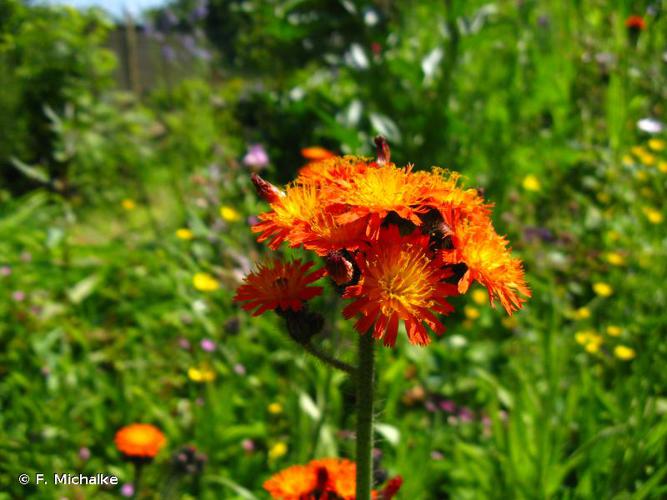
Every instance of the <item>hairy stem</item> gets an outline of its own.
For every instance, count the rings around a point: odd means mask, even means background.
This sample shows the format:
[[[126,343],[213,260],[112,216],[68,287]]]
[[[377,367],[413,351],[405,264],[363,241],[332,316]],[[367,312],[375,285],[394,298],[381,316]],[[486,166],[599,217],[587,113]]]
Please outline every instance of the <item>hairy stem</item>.
[[[373,348],[373,336],[369,333],[359,335],[359,344],[357,378],[357,415],[356,438],[357,449],[356,456],[356,500],[370,500],[373,479],[372,462],[373,416],[374,355]]]
[[[354,367],[338,359],[333,356],[318,349],[310,342],[300,344],[307,352],[327,364],[352,376],[355,376],[356,372]]]

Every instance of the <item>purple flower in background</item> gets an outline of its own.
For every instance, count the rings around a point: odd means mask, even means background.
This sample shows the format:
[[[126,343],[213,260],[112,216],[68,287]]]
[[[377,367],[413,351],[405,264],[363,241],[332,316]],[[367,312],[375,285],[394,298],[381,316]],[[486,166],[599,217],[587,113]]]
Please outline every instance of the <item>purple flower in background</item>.
[[[210,339],[206,338],[206,339],[201,340],[200,345],[203,350],[207,352],[212,352],[216,349],[216,345],[214,341]]]
[[[467,423],[473,421],[474,417],[474,416],[472,412],[469,408],[465,407],[463,407],[460,411],[458,415],[461,422]]]
[[[246,221],[249,226],[253,226],[257,224],[259,221],[258,217],[254,215],[248,216]]]
[[[244,157],[242,161],[248,167],[258,169],[263,169],[267,167],[269,162],[269,157],[262,145],[258,144],[254,144],[249,147],[248,151]]]
[[[166,44],[161,46],[161,53],[165,60],[170,61],[174,61],[176,58],[176,54],[173,48],[169,45],[166,45]]]
[[[183,338],[179,338],[178,343],[180,348],[185,350],[189,350],[191,346],[190,347],[190,343],[187,339]]]
[[[239,363],[235,364],[233,369],[236,374],[240,376],[242,376],[246,374],[246,370],[243,364]]]
[[[22,291],[19,290],[12,293],[12,299],[17,302],[22,302],[24,299],[25,301],[25,293]]]
[[[199,0],[191,13],[190,17],[193,22],[195,22],[205,18],[208,12],[208,0]]]
[[[121,495],[125,497],[132,497],[134,494],[134,488],[132,484],[130,483],[125,483],[121,488]]]
[[[440,402],[440,408],[444,411],[450,413],[454,413],[456,410],[456,405],[453,401],[449,400],[445,400]]]
[[[203,48],[196,48],[193,54],[194,56],[195,57],[204,61],[210,61],[212,57],[211,53],[207,50]]]
[[[440,460],[444,459],[444,454],[439,451],[435,450],[431,452],[431,459],[436,460]]]
[[[197,47],[195,39],[193,36],[188,34],[182,37],[182,44],[185,49],[189,52],[194,55],[197,49]]]
[[[429,412],[434,413],[437,411],[437,407],[433,401],[427,400],[424,405],[426,410]]]
[[[255,447],[255,446],[254,442],[250,439],[244,439],[241,444],[243,449],[246,453],[250,453],[254,451]]]
[[[79,449],[79,453],[78,454],[80,459],[86,461],[90,458],[91,454],[90,449],[84,446]]]
[[[4,276],[2,277],[8,276],[12,274],[12,271],[10,267],[8,266],[4,266],[0,267],[0,276]]]

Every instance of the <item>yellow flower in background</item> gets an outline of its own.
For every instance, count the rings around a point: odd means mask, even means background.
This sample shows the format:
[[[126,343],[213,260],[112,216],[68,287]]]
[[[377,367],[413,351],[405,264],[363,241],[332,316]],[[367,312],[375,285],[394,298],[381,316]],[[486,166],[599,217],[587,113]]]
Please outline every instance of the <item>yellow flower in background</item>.
[[[465,306],[464,309],[464,313],[467,319],[473,320],[476,319],[480,317],[480,313],[478,309],[472,306]]]
[[[575,319],[581,320],[590,318],[591,314],[590,310],[586,307],[582,307],[578,309],[577,309],[574,314]]]
[[[599,336],[592,330],[583,330],[575,333],[575,340],[578,344],[582,345],[586,344],[593,339],[597,338]]]
[[[646,172],[642,171],[637,171],[635,174],[636,179],[642,182],[647,180],[648,179],[648,175]]]
[[[272,402],[274,403],[269,404],[267,408],[270,414],[276,415],[279,414],[283,412],[283,408],[281,404],[277,402]]]
[[[645,165],[650,166],[654,165],[656,163],[656,159],[655,156],[649,153],[646,153],[640,157],[640,161]]]
[[[472,298],[475,303],[479,305],[484,305],[488,300],[488,294],[486,291],[479,289],[475,289],[472,293]]]
[[[603,342],[603,337],[592,330],[583,330],[575,333],[575,340],[578,344],[582,345],[587,352],[592,353],[597,353],[599,350]]]
[[[667,173],[667,161],[660,161],[658,164],[658,168],[660,172],[665,173]]]
[[[659,224],[663,221],[663,217],[661,212],[651,207],[644,207],[642,210],[649,221],[653,224]]]
[[[188,369],[188,378],[195,382],[201,383],[210,382],[215,380],[216,376],[215,372],[209,368],[205,367],[195,368],[197,367],[192,367]]]
[[[194,236],[191,230],[186,228],[181,228],[176,231],[176,234],[177,238],[184,240],[189,240],[193,239]]]
[[[624,361],[628,361],[633,359],[636,355],[635,350],[629,347],[623,345],[619,345],[614,348],[614,355],[618,358]]]
[[[533,174],[528,174],[523,180],[522,185],[525,190],[533,192],[539,192],[541,188],[540,180]]]
[[[630,155],[627,154],[622,157],[622,164],[626,166],[631,166],[634,164],[634,160],[633,159]]]
[[[662,151],[665,149],[666,145],[665,141],[660,139],[655,138],[648,140],[648,147],[654,151]]]
[[[210,292],[218,290],[220,286],[219,282],[212,276],[207,273],[199,272],[201,273],[196,273],[193,277],[193,285],[197,290],[205,292]]]
[[[648,154],[646,150],[641,146],[635,146],[631,148],[632,155],[633,154],[639,158],[646,154]]]
[[[122,208],[128,211],[134,210],[136,207],[136,203],[131,199],[122,199],[121,204]]]
[[[220,215],[225,221],[229,222],[233,222],[237,221],[241,219],[241,214],[233,208],[225,205],[220,207]]]
[[[612,295],[613,293],[613,289],[609,284],[601,282],[600,282],[593,284],[593,291],[599,296],[604,297],[608,297]]]
[[[621,327],[611,325],[607,327],[606,331],[609,336],[616,337],[620,336],[622,332]]]
[[[269,458],[273,460],[284,456],[287,454],[288,448],[286,444],[282,442],[278,442],[271,447],[268,454]]]
[[[621,254],[617,252],[608,252],[606,255],[606,259],[609,264],[616,266],[621,266],[625,265],[626,261],[624,256]]]

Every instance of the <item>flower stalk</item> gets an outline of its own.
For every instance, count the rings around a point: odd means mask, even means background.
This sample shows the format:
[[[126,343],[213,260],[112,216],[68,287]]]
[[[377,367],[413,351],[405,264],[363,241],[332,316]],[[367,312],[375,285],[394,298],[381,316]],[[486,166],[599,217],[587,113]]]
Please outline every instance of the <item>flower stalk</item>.
[[[356,477],[356,500],[370,500],[373,482],[372,459],[373,427],[373,398],[374,376],[374,341],[371,333],[359,335],[357,394],[356,459],[357,464]]]

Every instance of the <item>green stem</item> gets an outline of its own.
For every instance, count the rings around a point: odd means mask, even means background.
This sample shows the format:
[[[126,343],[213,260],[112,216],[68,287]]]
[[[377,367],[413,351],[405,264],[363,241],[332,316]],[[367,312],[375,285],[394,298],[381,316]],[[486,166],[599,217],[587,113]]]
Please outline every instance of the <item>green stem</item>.
[[[133,485],[134,493],[133,498],[139,498],[139,492],[141,481],[141,477],[142,473],[143,463],[137,460],[134,463],[134,476]]]
[[[359,348],[357,378],[357,416],[356,439],[357,446],[356,461],[356,500],[370,500],[373,479],[372,462],[373,418],[374,355],[373,350],[373,338],[370,332],[359,336]]]
[[[337,369],[347,373],[351,376],[355,376],[355,369],[350,365],[344,362],[339,360],[333,356],[316,348],[312,343],[308,342],[300,344],[304,349],[308,353],[317,358],[323,362]]]

